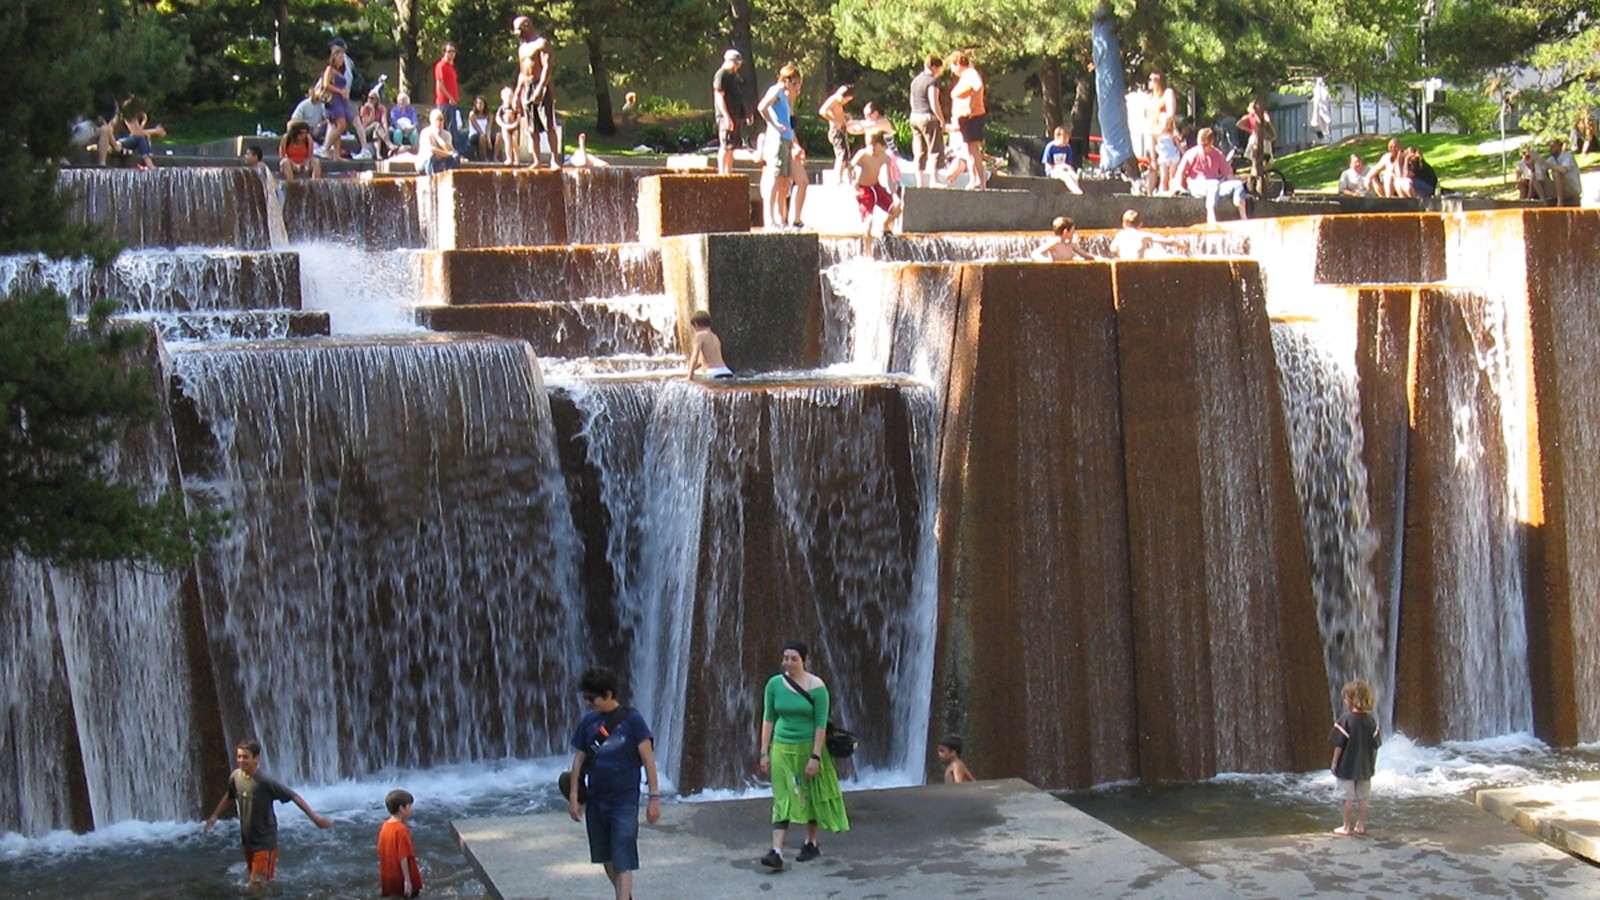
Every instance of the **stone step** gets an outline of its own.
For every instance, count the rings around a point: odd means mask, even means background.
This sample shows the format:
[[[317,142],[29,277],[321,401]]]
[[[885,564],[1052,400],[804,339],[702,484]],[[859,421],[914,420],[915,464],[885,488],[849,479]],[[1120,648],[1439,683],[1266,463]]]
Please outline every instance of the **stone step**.
[[[1480,808],[1565,851],[1594,863],[1600,863],[1600,780],[1566,784],[1545,784],[1523,787],[1477,791],[1476,802]]]
[[[437,331],[485,333],[528,341],[538,357],[584,358],[604,356],[663,355],[674,351],[675,337],[625,308],[601,302],[566,303],[560,302],[538,302],[451,306],[420,306],[415,309],[418,325]]]

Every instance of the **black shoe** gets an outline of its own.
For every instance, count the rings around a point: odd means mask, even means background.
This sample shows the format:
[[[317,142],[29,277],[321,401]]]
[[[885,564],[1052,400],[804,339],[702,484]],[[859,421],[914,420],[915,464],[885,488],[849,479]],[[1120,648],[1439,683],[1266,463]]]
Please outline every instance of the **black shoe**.
[[[820,850],[816,844],[811,842],[806,842],[803,845],[797,857],[797,862],[806,862],[814,859],[820,856]]]
[[[760,863],[775,870],[781,870],[783,867],[782,857],[776,849],[771,849],[760,859]]]

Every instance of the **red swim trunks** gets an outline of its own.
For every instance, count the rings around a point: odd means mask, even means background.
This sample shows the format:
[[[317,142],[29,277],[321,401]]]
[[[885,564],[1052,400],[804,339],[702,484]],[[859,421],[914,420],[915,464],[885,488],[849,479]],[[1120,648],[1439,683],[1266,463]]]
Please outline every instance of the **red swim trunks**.
[[[275,877],[275,871],[278,854],[276,850],[261,850],[253,851],[245,848],[244,854],[251,883],[268,883],[273,881]]]
[[[861,216],[864,220],[870,217],[875,206],[886,211],[892,208],[893,202],[893,197],[889,190],[881,185],[872,185],[870,186],[858,186],[856,191]]]

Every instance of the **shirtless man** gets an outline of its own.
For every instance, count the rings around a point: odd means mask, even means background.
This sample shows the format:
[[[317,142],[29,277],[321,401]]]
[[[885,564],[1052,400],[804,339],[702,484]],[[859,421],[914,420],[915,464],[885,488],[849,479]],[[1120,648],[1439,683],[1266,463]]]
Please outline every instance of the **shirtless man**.
[[[1119,260],[1137,260],[1149,258],[1150,249],[1157,246],[1174,251],[1182,252],[1186,249],[1181,242],[1143,230],[1141,215],[1135,210],[1127,210],[1122,216],[1123,227],[1112,239],[1110,247],[1112,257]]]
[[[1054,238],[1043,244],[1031,254],[1032,260],[1041,262],[1081,260],[1092,260],[1096,258],[1082,249],[1075,241],[1075,221],[1069,217],[1063,216],[1054,219],[1052,223]]]
[[[818,110],[818,115],[828,123],[828,139],[835,155],[834,174],[834,183],[843,185],[845,168],[850,157],[848,146],[847,130],[849,119],[846,105],[854,96],[851,84],[842,84],[826,98]]]
[[[1176,124],[1177,104],[1175,93],[1167,84],[1164,75],[1159,72],[1152,72],[1149,77],[1148,127],[1152,144],[1152,166],[1158,174],[1157,190],[1163,193],[1174,193],[1177,189],[1177,174],[1182,155],[1177,139],[1177,128]]]
[[[888,152],[885,134],[875,131],[869,136],[867,145],[851,159],[850,164],[855,173],[856,194],[860,211],[866,227],[866,234],[870,236],[874,208],[881,208],[887,212],[882,233],[887,234],[902,210],[900,200],[881,183],[883,173],[891,164],[892,158]]]
[[[1388,142],[1386,151],[1379,160],[1367,169],[1366,183],[1376,196],[1385,197],[1400,197],[1405,175],[1402,149],[1398,139],[1391,138]]]
[[[712,320],[709,312],[705,310],[697,310],[691,315],[690,322],[693,329],[692,348],[689,358],[687,379],[692,380],[700,367],[704,366],[707,377],[715,379],[732,378],[733,372],[725,363],[721,349],[720,339],[711,329]]]
[[[967,164],[970,180],[967,189],[983,189],[986,185],[985,163],[982,149],[987,119],[986,84],[980,72],[973,65],[966,51],[956,51],[949,56],[952,70],[956,73],[957,80],[950,93],[952,121],[963,140],[961,158]]]
[[[535,33],[531,20],[525,16],[517,16],[513,23],[513,29],[519,40],[517,52],[519,70],[515,93],[516,104],[523,110],[524,127],[532,145],[533,159],[532,168],[540,166],[539,137],[542,130],[548,141],[551,168],[559,168],[561,148],[555,125],[555,111],[551,83],[552,71],[550,46],[547,39]]]

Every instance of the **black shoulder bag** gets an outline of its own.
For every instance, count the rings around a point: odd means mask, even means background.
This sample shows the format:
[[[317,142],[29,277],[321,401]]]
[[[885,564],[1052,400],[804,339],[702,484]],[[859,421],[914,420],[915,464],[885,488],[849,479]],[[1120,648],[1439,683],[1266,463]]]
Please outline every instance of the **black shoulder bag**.
[[[585,749],[586,756],[578,787],[578,801],[581,805],[589,800],[585,776],[588,766],[592,763],[599,748],[609,737],[613,729],[623,721],[633,709],[620,705],[605,718]],[[571,778],[572,774],[570,770],[563,770],[558,777],[558,789],[563,799],[570,799]]]
[[[825,746],[830,756],[837,758],[847,758],[852,756],[858,747],[859,741],[855,734],[834,724],[830,719],[826,727]],[[782,677],[815,708],[816,700],[785,672]]]

